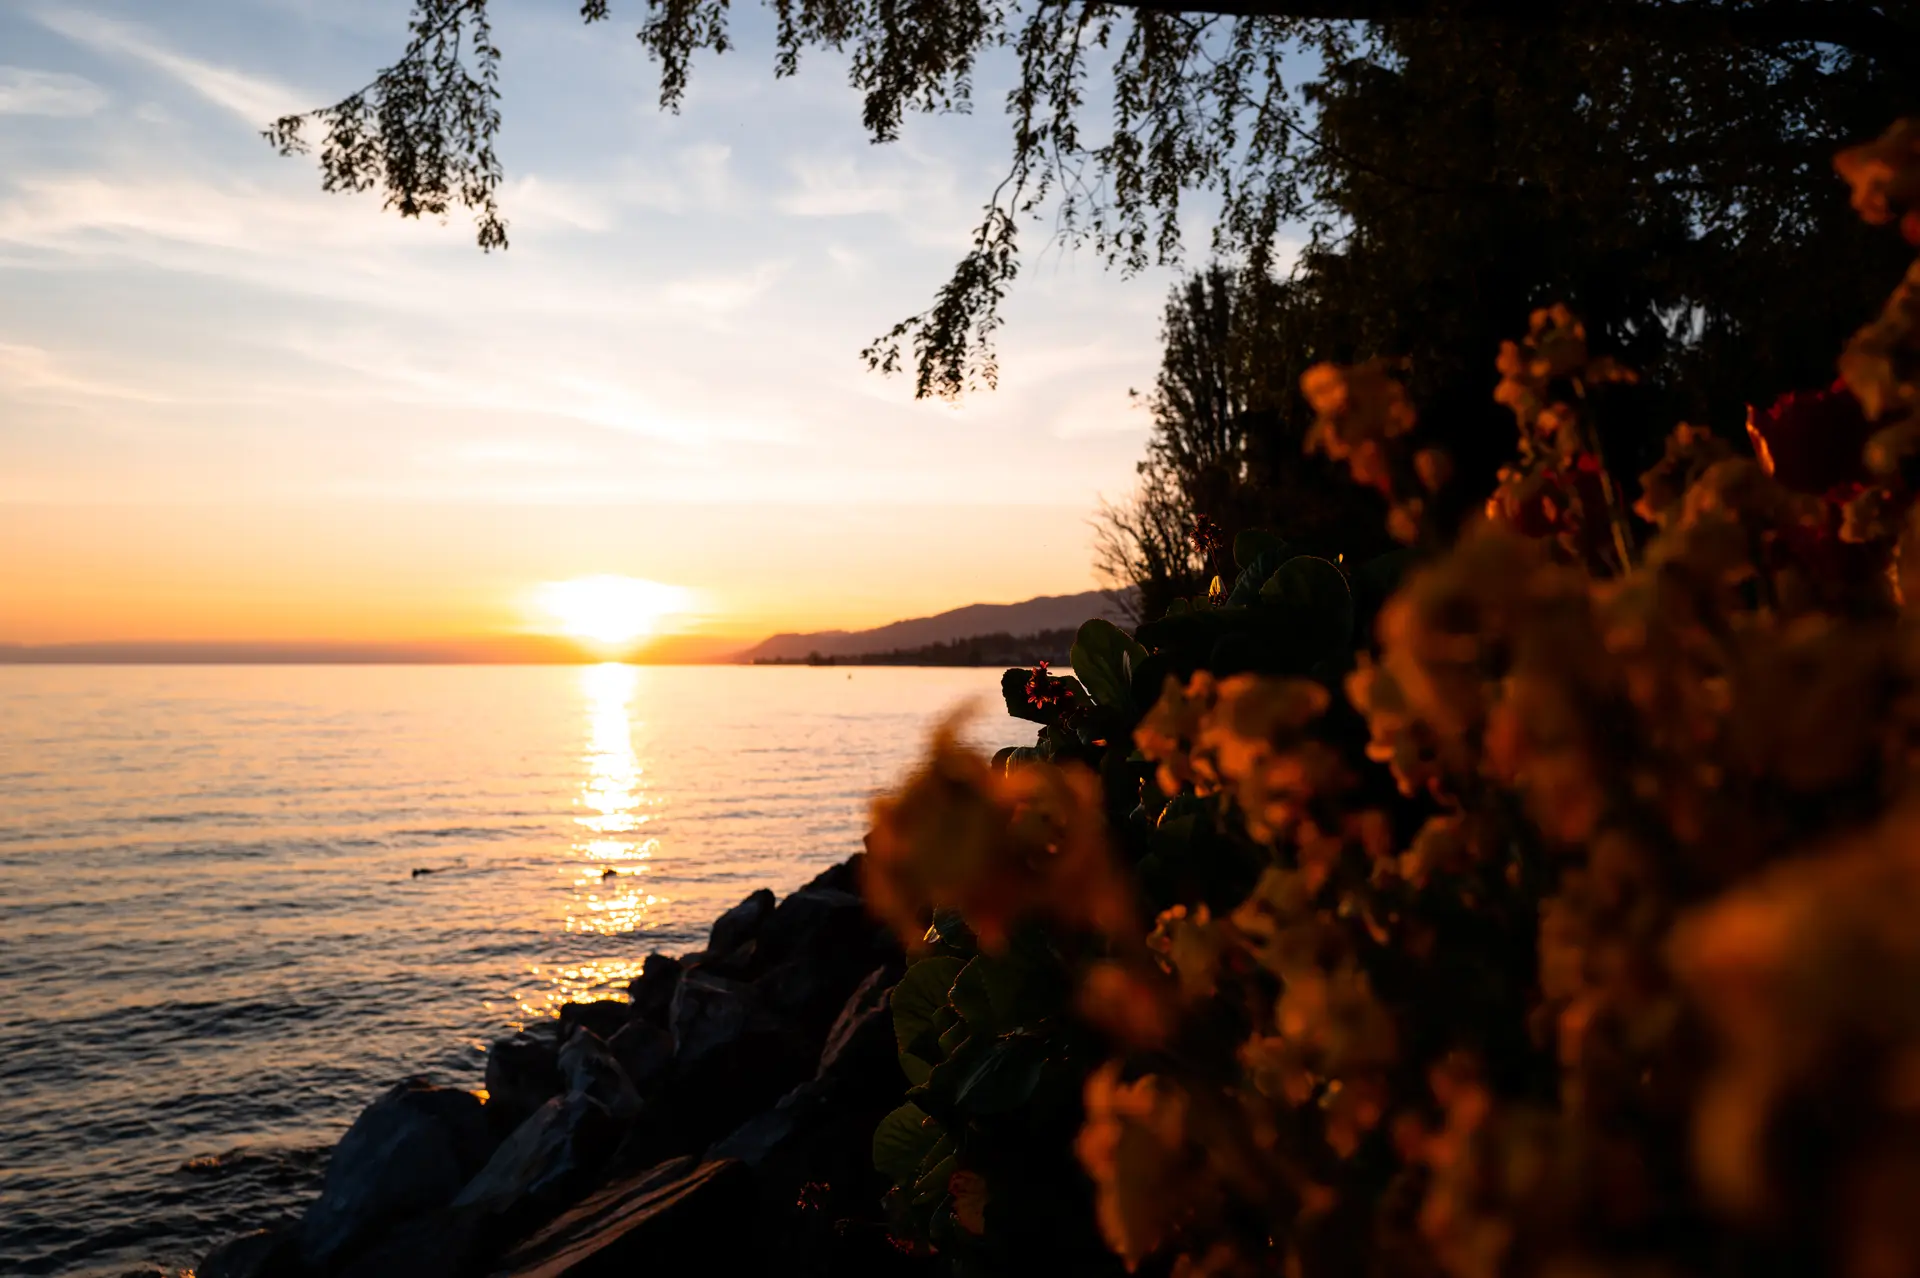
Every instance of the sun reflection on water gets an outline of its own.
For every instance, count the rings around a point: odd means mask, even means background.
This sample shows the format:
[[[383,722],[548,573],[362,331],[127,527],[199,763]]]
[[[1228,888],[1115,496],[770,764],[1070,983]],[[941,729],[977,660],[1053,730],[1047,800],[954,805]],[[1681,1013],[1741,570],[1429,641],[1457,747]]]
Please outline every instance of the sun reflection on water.
[[[645,767],[633,745],[633,704],[641,673],[632,666],[612,663],[583,668],[579,675],[586,717],[586,749],[581,758],[585,774],[573,803],[582,837],[571,845],[571,856],[558,872],[570,879],[564,926],[568,933],[612,936],[643,929],[653,908],[669,904],[669,899],[648,891],[652,859],[659,841],[646,833],[660,798],[649,791]],[[553,1014],[565,1001],[610,996],[639,974],[643,956],[592,958],[533,972],[546,980],[547,988],[520,1003],[520,1013],[530,1018]]]

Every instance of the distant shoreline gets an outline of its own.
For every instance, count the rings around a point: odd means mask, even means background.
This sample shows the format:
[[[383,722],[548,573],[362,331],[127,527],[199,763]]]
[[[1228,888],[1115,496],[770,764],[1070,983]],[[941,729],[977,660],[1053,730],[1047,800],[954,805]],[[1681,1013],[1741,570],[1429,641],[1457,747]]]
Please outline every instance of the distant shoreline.
[[[994,668],[1007,662],[916,661],[840,658],[818,662],[775,660],[744,661],[734,660],[670,661],[627,658],[550,660],[410,658],[180,658],[20,657],[0,653],[0,667],[440,667],[588,668],[601,665],[672,668],[791,668],[882,667],[936,669],[947,668]],[[1050,662],[1057,668],[1065,662]]]

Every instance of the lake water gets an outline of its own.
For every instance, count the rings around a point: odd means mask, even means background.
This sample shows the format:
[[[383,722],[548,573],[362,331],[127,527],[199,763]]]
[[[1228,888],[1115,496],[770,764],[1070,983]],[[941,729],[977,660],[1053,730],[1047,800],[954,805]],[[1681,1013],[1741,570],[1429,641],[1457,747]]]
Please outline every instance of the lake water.
[[[904,773],[935,718],[972,697],[988,708],[973,730],[985,745],[1030,742],[1029,732],[997,711],[997,670],[764,667],[174,667],[0,667],[0,1274],[120,1274],[142,1265],[186,1269],[218,1238],[285,1214],[313,1192],[326,1150],[360,1109],[395,1079],[416,1071],[477,1088],[489,1039],[568,1000],[622,989],[649,951],[699,949],[712,918],[760,885],[784,893],[859,848],[869,797]]]

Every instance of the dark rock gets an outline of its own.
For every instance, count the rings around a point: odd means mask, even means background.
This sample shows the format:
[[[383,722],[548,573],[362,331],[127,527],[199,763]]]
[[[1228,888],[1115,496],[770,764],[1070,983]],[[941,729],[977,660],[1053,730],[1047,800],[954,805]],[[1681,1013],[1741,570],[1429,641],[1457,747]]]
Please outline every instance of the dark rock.
[[[870,1086],[890,1087],[899,1068],[898,1051],[894,1037],[890,1001],[895,976],[889,969],[877,968],[853,991],[827,1034],[816,1077],[837,1079],[858,1089]]]
[[[289,1227],[261,1230],[231,1239],[215,1247],[200,1263],[194,1272],[200,1278],[280,1278],[299,1269],[295,1230]]]
[[[493,1144],[479,1099],[470,1092],[433,1086],[418,1077],[400,1082],[361,1113],[333,1151],[319,1198],[309,1207],[299,1227],[300,1252],[309,1265],[329,1269],[392,1224],[437,1208],[451,1200],[491,1153]]]
[[[277,1253],[284,1255],[290,1248],[287,1230],[260,1230],[225,1241],[215,1247],[200,1263],[195,1272],[200,1278],[265,1278],[275,1272],[273,1266]]]
[[[756,1230],[744,1228],[741,1213],[750,1192],[749,1176],[742,1165],[728,1161],[700,1162],[682,1157],[610,1185],[575,1206],[504,1256],[495,1272],[500,1278],[579,1278],[628,1273],[743,1273],[755,1254]]]
[[[487,1111],[490,1118],[505,1131],[516,1125],[563,1089],[557,1047],[552,1034],[521,1032],[495,1041],[489,1048],[485,1068],[485,1086],[488,1092]]]
[[[846,945],[867,946],[878,928],[859,896],[834,889],[808,887],[792,893],[781,902],[766,921],[759,935],[758,958],[767,965],[778,964],[802,952],[817,952]]]
[[[644,1097],[656,1091],[671,1069],[673,1060],[673,1039],[671,1033],[660,1025],[646,1020],[634,1020],[608,1041],[608,1047],[640,1095]]]
[[[632,1018],[633,1010],[629,1003],[615,998],[585,1002],[570,1002],[563,1004],[559,1018],[559,1042],[564,1043],[577,1027],[585,1027],[604,1040],[609,1039]]]
[[[816,1058],[805,1041],[762,998],[752,986],[698,969],[686,973],[678,988],[671,1013],[675,1055],[670,1081],[672,1137],[667,1148],[696,1150],[770,1104],[813,1070]]]
[[[857,896],[861,894],[860,875],[866,853],[856,853],[851,857],[822,871],[800,890],[830,889]]]
[[[451,1203],[454,1208],[503,1219],[534,1217],[561,1205],[586,1189],[605,1165],[618,1140],[621,1129],[602,1105],[584,1094],[552,1098],[510,1134],[479,1173],[466,1183]]]
[[[875,1121],[900,1103],[906,1084],[899,1068],[890,1012],[890,988],[885,970],[875,970],[850,997],[834,1025],[815,1077],[786,1094],[773,1108],[749,1120],[707,1151],[708,1158],[732,1157],[758,1169],[781,1156],[795,1165],[782,1178],[796,1185],[825,1178],[823,1169],[808,1166],[820,1160],[805,1146],[816,1139],[823,1127],[844,1127],[845,1109],[876,1110]],[[870,1136],[872,1126],[855,1123],[855,1135]]]
[[[674,990],[680,978],[682,967],[680,960],[666,954],[652,953],[645,958],[641,975],[633,979],[628,987],[633,1017],[665,1028]]]
[[[886,1274],[916,1271],[887,1244],[873,1208],[888,1190],[884,1180],[871,1166],[871,1135],[876,1122],[902,1101],[907,1085],[898,1063],[891,1022],[889,974],[882,968],[861,983],[836,1019],[816,1075],[788,1092],[776,1105],[742,1124],[707,1150],[707,1158],[735,1157],[752,1169],[755,1185],[754,1216],[787,1274],[808,1275]]]
[[[676,991],[670,1013],[670,1028],[673,1040],[676,1077],[688,1078],[710,1067],[722,1056],[733,1053],[744,1043],[785,1037],[789,1031],[786,1022],[774,1012],[751,985],[696,968],[684,976]]]
[[[818,1044],[852,991],[868,973],[880,966],[898,967],[904,959],[891,937],[872,918],[859,898],[832,889],[809,889],[794,893],[783,902],[762,932],[759,951],[767,966],[756,983],[764,999],[791,1019],[811,1043]]]
[[[735,954],[747,944],[756,940],[762,927],[774,911],[776,899],[770,890],[763,888],[756,891],[717,919],[711,929],[707,952],[710,958],[718,960]]]
[[[826,1120],[827,1090],[810,1079],[786,1094],[771,1108],[751,1118],[706,1150],[706,1158],[735,1158],[752,1169],[758,1169],[796,1145],[805,1135]]]
[[[569,1096],[585,1096],[597,1102],[619,1123],[629,1123],[639,1112],[640,1097],[623,1069],[605,1043],[591,1031],[584,1028],[574,1031],[558,1052],[559,1067]]]
[[[485,1246],[478,1214],[457,1208],[442,1208],[399,1224],[359,1253],[338,1272],[335,1278],[457,1278],[472,1271]]]

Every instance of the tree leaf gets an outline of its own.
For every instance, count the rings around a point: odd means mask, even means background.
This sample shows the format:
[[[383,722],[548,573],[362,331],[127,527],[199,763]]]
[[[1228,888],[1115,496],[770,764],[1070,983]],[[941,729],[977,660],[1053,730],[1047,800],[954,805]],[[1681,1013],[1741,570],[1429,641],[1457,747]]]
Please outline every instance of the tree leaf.
[[[913,1104],[906,1104],[892,1111],[876,1127],[872,1141],[872,1165],[896,1183],[911,1183],[923,1161],[944,1133],[944,1128]]]
[[[937,1012],[948,1005],[948,990],[964,965],[962,960],[949,956],[934,956],[919,960],[910,967],[891,995],[891,1006],[897,1047],[902,1052],[910,1051],[919,1037],[932,1026]]]
[[[1282,562],[1289,545],[1280,535],[1270,530],[1254,528],[1241,531],[1234,538],[1232,552],[1236,567],[1240,569],[1250,569],[1263,554],[1272,553],[1277,555],[1275,562]]]
[[[945,1030],[940,1036],[939,1044],[943,1057],[952,1057],[972,1035],[975,1029],[966,1019],[957,1019],[954,1024]]]
[[[1231,590],[1226,597],[1225,604],[1230,607],[1250,607],[1259,600],[1259,593],[1264,582],[1291,557],[1291,550],[1283,543],[1275,543],[1257,554],[1237,575]]]
[[[955,1103],[971,1114],[1005,1113],[1025,1103],[1038,1083],[1045,1060],[1045,1047],[1035,1035],[1015,1034],[1002,1038],[972,1062],[961,1078],[955,1094]]]
[[[1019,965],[1004,959],[981,955],[972,959],[957,977],[950,991],[951,1002],[971,1026],[985,1033],[996,1034],[1015,1028],[1024,977]]]
[[[1088,621],[1079,628],[1068,657],[1076,675],[1096,704],[1132,715],[1132,669],[1147,658],[1147,650],[1111,621],[1096,618]]]
[[[1279,567],[1258,590],[1261,603],[1287,609],[1289,616],[1289,636],[1316,658],[1346,658],[1351,656],[1354,609],[1352,594],[1341,570],[1327,560],[1312,556],[1296,556]]]
[[[947,1193],[947,1185],[958,1165],[956,1154],[949,1154],[924,1171],[914,1185],[911,1201],[917,1206],[934,1201]]]

